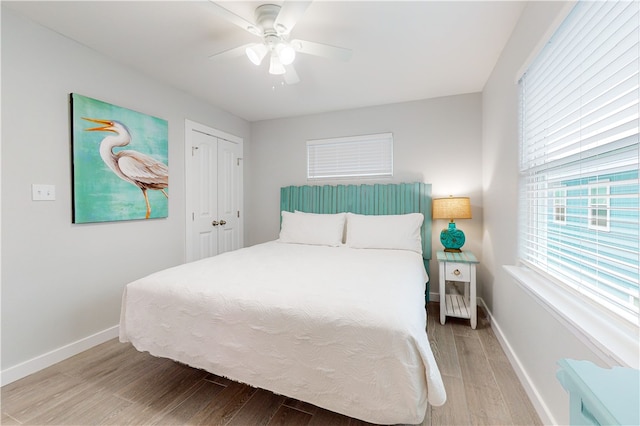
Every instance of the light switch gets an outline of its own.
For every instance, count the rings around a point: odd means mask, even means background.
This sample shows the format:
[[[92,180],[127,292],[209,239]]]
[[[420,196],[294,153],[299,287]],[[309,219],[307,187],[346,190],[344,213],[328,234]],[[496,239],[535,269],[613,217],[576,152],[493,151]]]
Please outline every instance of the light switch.
[[[32,200],[37,201],[51,201],[55,200],[55,185],[37,184],[32,184]]]

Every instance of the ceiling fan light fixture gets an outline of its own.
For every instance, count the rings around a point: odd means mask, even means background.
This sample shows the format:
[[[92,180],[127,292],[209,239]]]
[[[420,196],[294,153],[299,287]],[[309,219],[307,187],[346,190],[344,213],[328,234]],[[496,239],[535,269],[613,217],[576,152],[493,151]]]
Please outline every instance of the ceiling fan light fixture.
[[[295,59],[296,51],[291,45],[281,42],[276,47],[276,52],[280,61],[284,65],[288,65],[292,64]]]
[[[264,44],[257,44],[246,48],[245,52],[247,56],[252,63],[256,65],[260,65],[266,54],[268,50]]]
[[[282,5],[274,4],[261,4],[255,8],[255,23],[251,22],[219,4],[220,0],[211,0],[218,15],[247,32],[260,38],[261,43],[250,43],[220,52],[209,57],[234,57],[241,56],[243,51],[252,63],[258,66],[263,62],[268,53],[270,57],[269,73],[273,75],[283,75],[286,84],[294,84],[300,81],[293,64],[296,58],[297,52],[312,55],[345,61],[351,57],[351,50],[317,42],[293,39],[289,41],[289,35],[305,12],[312,0],[287,0],[281,1]]]
[[[270,64],[269,73],[273,75],[280,75],[285,74],[286,70],[277,55],[272,54],[271,57]]]

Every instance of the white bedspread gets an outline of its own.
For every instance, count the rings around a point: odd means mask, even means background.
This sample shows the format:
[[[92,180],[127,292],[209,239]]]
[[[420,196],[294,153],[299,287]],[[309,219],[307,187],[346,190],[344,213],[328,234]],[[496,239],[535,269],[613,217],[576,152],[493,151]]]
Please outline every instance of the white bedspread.
[[[213,373],[311,403],[330,410],[375,423],[421,423],[425,414],[428,400],[432,405],[442,405],[446,399],[445,389],[425,332],[424,294],[427,278],[420,254],[408,251],[356,249],[269,242],[165,270],[131,283],[124,290],[119,339],[156,356],[170,358]]]

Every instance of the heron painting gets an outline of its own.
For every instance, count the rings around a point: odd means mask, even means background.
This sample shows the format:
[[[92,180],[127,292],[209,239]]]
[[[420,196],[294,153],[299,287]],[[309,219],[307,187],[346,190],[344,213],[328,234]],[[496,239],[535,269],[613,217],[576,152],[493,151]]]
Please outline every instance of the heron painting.
[[[73,223],[84,223],[168,217],[168,121],[72,93],[72,140],[73,162]]]

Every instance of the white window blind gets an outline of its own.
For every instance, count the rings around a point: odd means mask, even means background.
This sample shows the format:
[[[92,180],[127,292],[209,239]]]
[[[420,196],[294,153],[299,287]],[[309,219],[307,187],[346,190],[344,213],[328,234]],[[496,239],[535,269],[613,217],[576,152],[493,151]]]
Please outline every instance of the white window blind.
[[[525,263],[559,283],[576,290],[576,297],[584,297],[637,324],[639,312],[640,252],[639,187],[639,112],[640,2],[602,2],[582,1],[577,4],[520,81],[521,106],[520,223],[519,256]]]
[[[393,176],[393,133],[378,134],[307,141],[307,161],[308,179],[318,179],[356,177]]]

